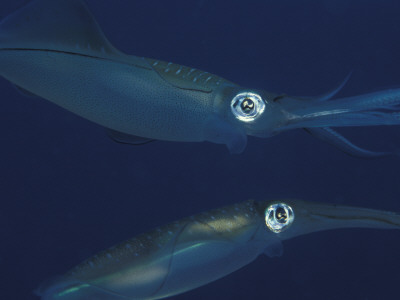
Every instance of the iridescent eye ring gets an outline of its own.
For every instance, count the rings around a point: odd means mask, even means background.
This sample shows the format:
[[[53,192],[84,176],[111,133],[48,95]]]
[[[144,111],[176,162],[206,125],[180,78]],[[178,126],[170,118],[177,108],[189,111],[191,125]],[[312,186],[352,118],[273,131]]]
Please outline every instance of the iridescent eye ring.
[[[288,205],[284,203],[277,203],[269,206],[265,211],[265,222],[269,230],[275,233],[279,233],[287,229],[291,225],[294,220],[294,213],[292,208]]]
[[[239,93],[232,99],[231,104],[231,110],[235,117],[240,120],[246,122],[251,122],[258,118],[265,110],[265,104],[263,100],[260,95],[253,93],[246,92],[244,93]]]

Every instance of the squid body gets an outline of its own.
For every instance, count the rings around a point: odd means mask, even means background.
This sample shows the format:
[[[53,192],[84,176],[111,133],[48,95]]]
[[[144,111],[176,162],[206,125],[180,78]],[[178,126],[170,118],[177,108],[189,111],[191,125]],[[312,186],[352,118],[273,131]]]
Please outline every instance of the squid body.
[[[281,255],[282,251],[281,241],[313,232],[341,228],[363,228],[400,229],[400,215],[393,213],[368,209],[311,203],[300,201],[270,201],[258,202],[251,200],[241,203],[213,210],[180,220],[138,236],[97,254],[77,266],[61,277],[42,285],[37,291],[42,300],[88,300],[159,299],[182,293],[216,280],[250,263],[259,255],[264,253],[271,257]]]
[[[283,131],[296,128],[305,128],[314,135],[337,146],[349,154],[367,157],[382,156],[388,153],[375,153],[360,149],[328,127],[333,126],[399,125],[400,89],[389,90],[327,102],[341,87],[317,99],[310,99],[276,94],[260,90],[247,89],[210,73],[168,62],[123,54],[110,44],[82,0],[35,0],[4,19],[0,25],[0,75],[10,81],[27,94],[40,96],[72,112],[107,128],[110,136],[116,141],[131,144],[140,144],[154,140],[193,142],[207,141],[226,145],[232,153],[240,153],[246,148],[247,136],[269,137]]]

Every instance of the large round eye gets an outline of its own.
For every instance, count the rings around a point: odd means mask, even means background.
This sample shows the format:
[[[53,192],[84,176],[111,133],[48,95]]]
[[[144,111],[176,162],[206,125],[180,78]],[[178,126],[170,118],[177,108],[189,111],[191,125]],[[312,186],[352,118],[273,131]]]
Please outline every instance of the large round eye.
[[[272,232],[277,233],[281,232],[287,229],[291,225],[294,220],[294,213],[291,207],[284,203],[277,203],[269,206],[265,211],[265,221],[267,226]]]
[[[242,121],[249,122],[254,121],[259,115],[263,113],[265,108],[265,104],[262,98],[258,94],[252,93],[240,93],[233,98],[231,102],[231,109],[236,118]]]

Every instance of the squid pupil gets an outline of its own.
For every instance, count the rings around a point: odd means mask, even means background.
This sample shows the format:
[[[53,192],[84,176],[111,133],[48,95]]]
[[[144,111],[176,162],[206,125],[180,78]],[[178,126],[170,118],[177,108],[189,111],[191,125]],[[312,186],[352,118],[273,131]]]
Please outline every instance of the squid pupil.
[[[249,113],[253,110],[255,105],[253,100],[252,100],[248,98],[246,98],[246,100],[245,98],[241,104],[241,108],[244,113]]]
[[[286,212],[284,208],[280,207],[276,209],[275,214],[276,220],[280,223],[286,223],[287,219],[287,217],[288,217]]]

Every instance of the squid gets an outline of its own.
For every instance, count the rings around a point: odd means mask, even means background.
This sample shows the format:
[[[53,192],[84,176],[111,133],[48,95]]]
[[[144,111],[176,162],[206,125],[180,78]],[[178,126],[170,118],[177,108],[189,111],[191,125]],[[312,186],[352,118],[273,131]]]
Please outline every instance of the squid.
[[[78,265],[63,276],[43,284],[36,292],[44,300],[151,300],[169,297],[188,291],[214,281],[235,271],[250,263],[262,254],[273,257],[282,255],[282,242],[295,237],[319,231],[346,228],[400,229],[400,214],[369,209],[313,203],[296,200],[272,201],[260,201],[249,200],[244,202],[198,214],[152,230],[97,254]]]
[[[157,140],[187,142],[209,142],[226,145],[232,154],[244,152],[248,136],[266,138],[291,129],[300,128],[352,155],[363,157],[379,157],[391,154],[386,152],[373,152],[359,148],[329,127],[384,125],[400,125],[400,88],[328,101],[338,92],[345,82],[327,94],[316,98],[296,97],[243,87],[210,73],[170,62],[124,54],[115,48],[106,38],[83,0],[34,0],[1,21],[0,26],[0,75],[12,83],[24,94],[42,97],[78,115],[104,127],[112,139],[121,143],[138,145]]]

